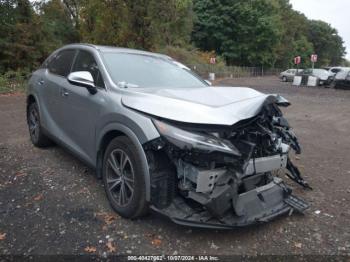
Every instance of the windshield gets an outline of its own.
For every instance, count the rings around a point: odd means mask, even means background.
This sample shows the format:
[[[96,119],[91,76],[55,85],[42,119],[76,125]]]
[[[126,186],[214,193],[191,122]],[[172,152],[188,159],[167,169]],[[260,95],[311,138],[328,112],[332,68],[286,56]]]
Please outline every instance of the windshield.
[[[103,55],[107,68],[113,80],[118,86],[125,87],[139,87],[146,88],[150,87],[157,88],[192,87],[200,87],[207,86],[204,82],[193,74],[181,64],[175,61],[148,55],[133,54],[127,53],[113,53],[105,52]]]

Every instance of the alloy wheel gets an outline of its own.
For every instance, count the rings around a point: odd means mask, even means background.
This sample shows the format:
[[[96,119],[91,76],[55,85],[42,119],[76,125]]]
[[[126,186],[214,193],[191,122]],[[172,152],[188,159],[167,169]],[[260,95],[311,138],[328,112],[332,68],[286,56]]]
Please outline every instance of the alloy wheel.
[[[119,149],[114,149],[110,154],[107,160],[107,172],[106,174],[107,188],[113,198],[119,206],[125,206],[129,204],[133,196],[134,192],[134,170],[133,166],[129,157],[123,150]]]
[[[28,119],[28,123],[30,134],[31,137],[33,141],[37,141],[38,139],[39,134],[40,130],[40,123],[38,113],[34,106],[32,107],[29,113]]]

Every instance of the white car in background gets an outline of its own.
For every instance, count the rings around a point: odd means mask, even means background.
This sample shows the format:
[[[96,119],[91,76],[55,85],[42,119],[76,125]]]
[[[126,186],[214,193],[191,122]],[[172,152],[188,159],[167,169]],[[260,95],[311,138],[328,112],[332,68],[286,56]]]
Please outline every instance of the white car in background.
[[[318,85],[327,85],[331,84],[334,79],[334,75],[332,75],[332,73],[325,69],[316,69],[308,68],[310,69],[306,69],[300,74],[298,75],[305,76],[313,76],[317,78],[318,80]]]
[[[302,73],[303,70],[301,69],[289,69],[285,71],[280,73],[280,79],[284,82],[289,82],[293,81],[295,75],[299,74],[297,73]]]
[[[329,73],[333,75],[334,77],[338,72],[342,71],[342,67],[332,67],[328,69],[327,69]]]

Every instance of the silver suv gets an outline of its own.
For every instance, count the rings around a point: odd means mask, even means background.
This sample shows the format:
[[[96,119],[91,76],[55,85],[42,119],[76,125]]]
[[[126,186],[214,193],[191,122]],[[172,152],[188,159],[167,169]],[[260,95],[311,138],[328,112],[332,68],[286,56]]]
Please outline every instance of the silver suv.
[[[151,208],[179,224],[215,228],[229,228],[267,221],[276,216],[295,210],[301,212],[309,206],[304,201],[292,195],[289,187],[275,174],[279,171],[288,169],[288,176],[304,187],[309,187],[288,157],[290,148],[300,153],[298,141],[281,112],[278,106],[288,106],[290,102],[277,95],[267,95],[248,88],[212,87],[188,68],[168,56],[136,50],[81,44],[72,44],[55,51],[32,76],[29,82],[27,101],[27,120],[32,143],[38,147],[50,146],[53,140],[66,148],[96,170],[96,175],[102,178],[107,196],[113,209],[123,217],[134,218],[144,215]]]

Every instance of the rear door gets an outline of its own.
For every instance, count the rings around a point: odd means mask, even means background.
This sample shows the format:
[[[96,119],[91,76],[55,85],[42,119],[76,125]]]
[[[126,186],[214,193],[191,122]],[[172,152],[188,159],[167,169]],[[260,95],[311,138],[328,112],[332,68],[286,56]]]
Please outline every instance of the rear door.
[[[61,89],[65,84],[67,75],[68,75],[71,69],[76,50],[70,49],[66,49],[68,50],[63,50],[54,55],[48,62],[47,67],[45,71],[44,76],[40,81],[42,97],[41,106],[42,104],[41,112],[43,115],[44,121],[44,125],[49,132],[57,138],[61,140],[65,137],[62,131],[62,127],[59,124],[60,109],[62,105],[61,94]]]
[[[68,81],[64,81],[61,92],[62,107],[60,109],[60,121],[65,133],[67,137],[68,146],[78,153],[83,159],[95,165],[95,157],[96,153],[95,144],[95,130],[98,119],[105,100],[105,86],[99,69],[93,54],[84,50],[78,50],[71,72],[82,71],[89,71],[93,77],[95,85],[98,89],[97,93],[92,96],[85,87],[78,86],[70,84]]]

